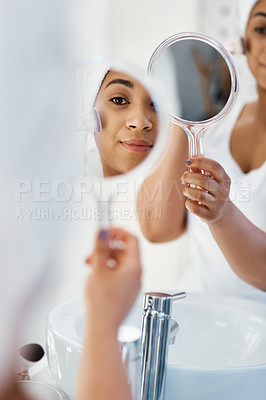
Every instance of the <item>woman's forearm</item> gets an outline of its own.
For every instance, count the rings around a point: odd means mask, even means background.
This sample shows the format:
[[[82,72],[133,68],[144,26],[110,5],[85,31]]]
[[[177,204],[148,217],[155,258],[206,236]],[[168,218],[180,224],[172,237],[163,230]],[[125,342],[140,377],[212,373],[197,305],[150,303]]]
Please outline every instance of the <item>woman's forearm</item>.
[[[94,318],[89,318],[87,322],[81,365],[78,384],[78,394],[76,400],[103,400],[107,399],[112,400],[132,400],[130,389],[127,379],[127,375],[122,362],[120,348],[117,339],[117,330],[110,324],[102,320],[99,315]]]
[[[186,214],[184,204],[183,188],[180,179],[186,168],[186,162],[188,155],[188,145],[185,132],[181,128],[172,126],[171,139],[168,148],[160,166],[144,181],[139,191],[137,209],[138,207],[140,217],[139,221],[143,233],[147,239],[153,242],[164,242],[175,239],[181,235],[184,231],[186,226]]]
[[[17,382],[12,382],[9,386],[2,391],[0,391],[0,400],[39,400],[35,398],[29,398],[26,393],[24,393],[22,389]]]
[[[214,223],[209,223],[209,228],[213,236],[234,272],[243,280],[259,289],[266,291],[266,233],[261,230],[251,223],[231,201],[229,207],[229,211],[226,217],[221,220]]]

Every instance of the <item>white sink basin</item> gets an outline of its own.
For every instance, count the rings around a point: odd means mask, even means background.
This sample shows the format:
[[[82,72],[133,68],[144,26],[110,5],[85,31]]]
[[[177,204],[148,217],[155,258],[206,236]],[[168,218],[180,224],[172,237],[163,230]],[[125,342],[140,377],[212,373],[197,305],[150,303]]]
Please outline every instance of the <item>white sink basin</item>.
[[[179,324],[180,328],[174,345],[169,346],[167,379],[166,386],[166,399],[189,400],[266,400],[266,306],[260,303],[226,297],[189,294],[187,299],[174,303],[172,316]],[[80,300],[75,300],[60,306],[51,312],[48,319],[48,346],[47,350],[52,374],[56,384],[62,388],[68,395],[73,396],[78,365],[82,348],[81,344],[82,338],[83,312]],[[141,325],[142,304],[139,300],[124,323],[138,327]]]

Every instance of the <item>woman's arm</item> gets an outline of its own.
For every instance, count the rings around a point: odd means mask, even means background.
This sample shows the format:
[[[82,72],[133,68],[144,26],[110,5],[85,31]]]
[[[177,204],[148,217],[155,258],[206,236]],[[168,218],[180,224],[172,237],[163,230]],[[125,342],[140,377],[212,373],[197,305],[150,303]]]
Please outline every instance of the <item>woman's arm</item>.
[[[0,392],[0,400],[38,400],[36,399],[32,399],[30,398],[22,391],[17,382],[13,381],[13,382],[9,384],[6,388],[1,391]]]
[[[235,205],[231,201],[230,203],[228,212],[225,218],[215,223],[209,223],[210,230],[213,236],[234,272],[243,280],[259,289],[266,291],[266,233],[262,231],[249,221]]]
[[[186,211],[184,205],[185,199],[183,195],[183,188],[180,179],[186,168],[186,162],[188,155],[188,141],[185,133],[181,128],[171,124],[171,138],[165,155],[161,163],[158,167],[143,183],[138,194],[138,199],[137,208],[141,211],[139,220],[142,231],[146,238],[152,242],[166,242],[177,238],[185,231],[186,225]],[[150,219],[151,209],[155,218]]]
[[[92,266],[92,270],[87,281],[85,293],[86,297],[86,320],[84,344],[79,380],[77,400],[132,400],[126,372],[121,357],[121,353],[117,337],[119,327],[134,303],[140,287],[141,270],[138,243],[136,238],[123,230],[113,228],[106,231],[101,231],[97,237],[93,255],[87,260]],[[113,246],[115,240],[120,246]]]
[[[229,196],[231,180],[219,163],[205,157],[192,157],[190,167],[193,172],[187,172],[183,175],[184,195],[188,197],[185,204],[186,208],[207,223],[212,234],[217,243],[234,272],[243,280],[259,289],[266,291],[266,233],[261,230],[248,220],[238,208],[230,201]],[[208,171],[209,175],[204,175],[195,171],[200,170]],[[198,187],[189,187],[192,184]]]
[[[87,319],[84,350],[83,354],[79,380],[78,400],[102,400],[106,399],[115,400],[132,400],[126,372],[121,360],[121,354],[117,338],[117,331],[109,324],[105,320],[105,314],[101,315],[93,315]]]

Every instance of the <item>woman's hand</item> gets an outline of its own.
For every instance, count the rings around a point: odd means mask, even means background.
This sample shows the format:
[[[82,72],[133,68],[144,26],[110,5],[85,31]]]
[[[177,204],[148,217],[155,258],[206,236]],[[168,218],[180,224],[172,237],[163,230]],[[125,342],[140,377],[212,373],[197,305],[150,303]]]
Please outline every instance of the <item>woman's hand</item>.
[[[135,300],[140,288],[141,278],[141,269],[139,249],[137,238],[122,229],[115,228],[111,228],[107,230],[101,230],[96,237],[94,249],[92,255],[85,261],[92,266],[92,271],[88,278],[86,286],[86,297],[89,313],[103,315],[109,324],[117,329],[131,308]]]
[[[188,210],[202,219],[205,223],[214,223],[220,221],[228,214],[232,204],[229,198],[229,194],[231,182],[230,178],[219,163],[211,159],[201,156],[195,156],[187,161],[190,171],[184,173],[181,179],[184,186],[183,193],[187,198],[185,205]],[[205,174],[201,174],[201,170],[205,170]],[[194,185],[196,187],[191,187],[190,185]]]

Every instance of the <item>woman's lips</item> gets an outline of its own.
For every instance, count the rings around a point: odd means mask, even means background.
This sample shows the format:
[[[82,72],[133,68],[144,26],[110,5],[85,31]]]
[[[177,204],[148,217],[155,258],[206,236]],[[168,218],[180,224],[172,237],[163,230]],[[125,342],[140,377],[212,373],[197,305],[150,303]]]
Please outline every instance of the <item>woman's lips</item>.
[[[145,152],[150,150],[153,146],[153,145],[148,142],[148,141],[140,139],[132,139],[128,140],[120,141],[121,145],[127,149],[128,150],[134,152]]]

